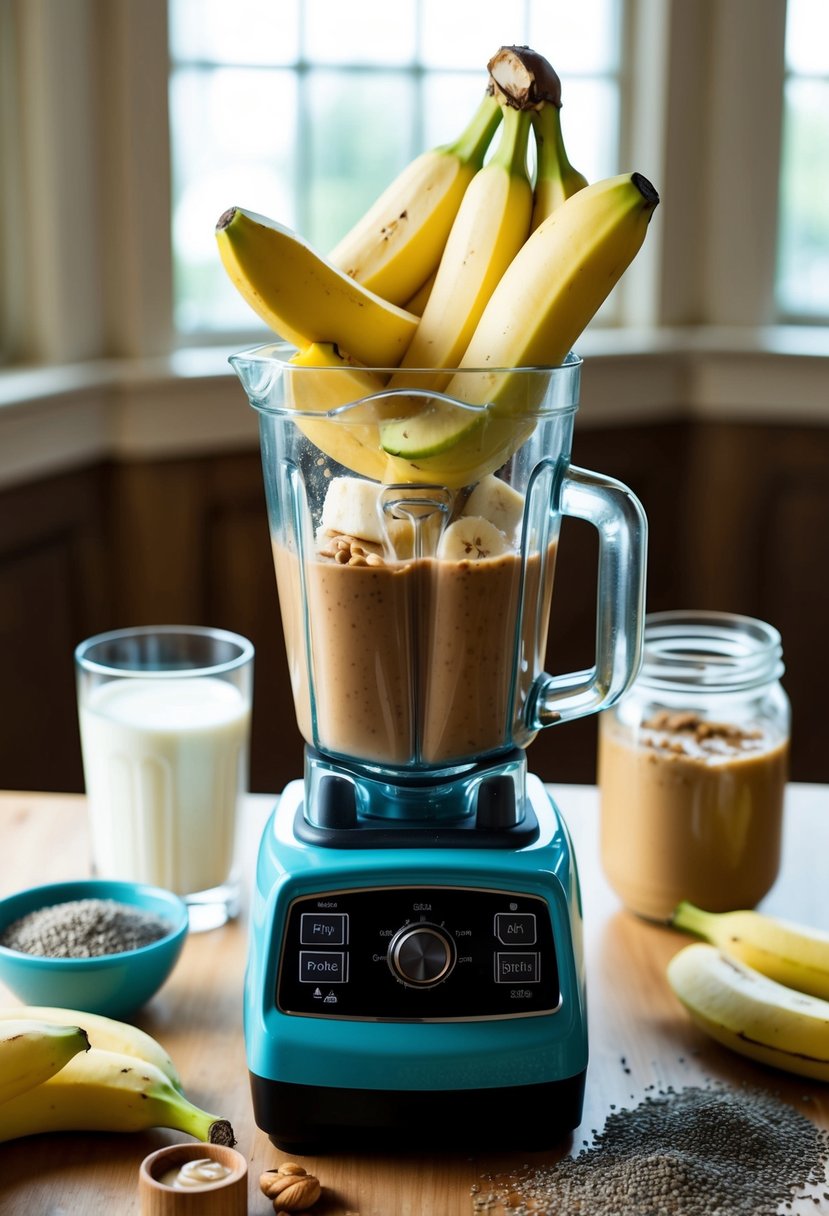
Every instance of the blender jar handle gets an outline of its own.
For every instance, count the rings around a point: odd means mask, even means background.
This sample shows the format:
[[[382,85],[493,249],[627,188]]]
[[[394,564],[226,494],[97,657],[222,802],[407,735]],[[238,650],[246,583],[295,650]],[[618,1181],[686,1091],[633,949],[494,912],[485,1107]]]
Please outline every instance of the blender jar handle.
[[[641,504],[634,494],[619,481],[572,465],[561,481],[561,514],[591,522],[599,534],[599,543],[595,665],[591,669],[555,676],[544,673],[534,683],[534,694],[527,704],[527,724],[531,731],[594,713],[616,702],[637,678],[642,656],[646,572],[647,520]]]

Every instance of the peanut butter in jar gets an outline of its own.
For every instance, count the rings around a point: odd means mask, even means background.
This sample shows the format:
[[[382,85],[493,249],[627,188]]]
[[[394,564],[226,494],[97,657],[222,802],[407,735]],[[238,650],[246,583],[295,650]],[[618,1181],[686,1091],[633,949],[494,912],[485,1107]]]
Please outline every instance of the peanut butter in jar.
[[[643,670],[632,691],[600,722],[598,778],[601,809],[601,852],[604,874],[627,908],[645,917],[667,921],[678,903],[684,899],[713,912],[754,907],[773,884],[779,870],[783,804],[788,763],[789,707],[779,680],[782,664],[779,634],[761,621],[718,613],[665,613],[647,617]]]

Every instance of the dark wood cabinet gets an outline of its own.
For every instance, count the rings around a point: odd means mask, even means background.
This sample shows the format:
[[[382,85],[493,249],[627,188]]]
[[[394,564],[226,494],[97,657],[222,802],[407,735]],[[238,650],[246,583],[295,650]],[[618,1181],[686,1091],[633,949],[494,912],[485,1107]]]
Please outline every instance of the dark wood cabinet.
[[[208,457],[102,464],[0,492],[0,704],[0,787],[52,790],[83,789],[71,653],[79,640],[103,629],[154,623],[212,624],[246,634],[256,647],[251,786],[256,791],[275,791],[302,772],[302,743],[295,725],[272,566],[258,451]],[[713,608],[759,616],[782,630],[787,671],[784,682],[793,704],[792,776],[799,781],[829,781],[829,752],[823,738],[824,656],[829,597],[829,434],[821,428],[674,422],[624,427],[577,427],[573,462],[618,477],[640,496],[649,518],[648,609]],[[589,525],[566,520],[562,532],[548,652],[548,670],[559,672],[591,665],[593,652],[596,538]],[[531,767],[546,780],[588,782],[594,780],[596,721],[589,719],[550,729],[539,736],[529,752]]]
[[[5,491],[0,497],[0,783],[5,788],[78,790],[83,786],[74,686],[73,649],[87,633],[108,627],[112,619],[106,528],[110,470],[104,466]]]

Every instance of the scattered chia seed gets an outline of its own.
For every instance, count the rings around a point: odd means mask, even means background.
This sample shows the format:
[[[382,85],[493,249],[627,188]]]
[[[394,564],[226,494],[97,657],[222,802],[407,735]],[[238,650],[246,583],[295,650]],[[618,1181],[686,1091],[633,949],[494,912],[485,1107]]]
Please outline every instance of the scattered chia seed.
[[[171,924],[166,919],[133,906],[112,900],[83,899],[60,903],[32,911],[8,926],[0,936],[0,945],[19,952],[49,958],[89,958],[124,952],[145,946],[170,932]]]
[[[714,1085],[674,1091],[672,1087],[644,1099],[638,1106],[613,1112],[591,1148],[554,1164],[488,1179],[491,1190],[479,1186],[473,1198],[474,1213],[509,1211],[509,1216],[704,1216],[776,1216],[781,1206],[791,1208],[794,1197],[818,1199],[814,1192],[825,1191],[829,1135],[799,1111],[764,1090],[736,1090]]]

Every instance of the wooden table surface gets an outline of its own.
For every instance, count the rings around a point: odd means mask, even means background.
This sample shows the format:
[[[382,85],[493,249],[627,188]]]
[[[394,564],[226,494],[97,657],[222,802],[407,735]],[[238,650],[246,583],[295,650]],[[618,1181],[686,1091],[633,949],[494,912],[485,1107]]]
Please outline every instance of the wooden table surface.
[[[591,787],[552,787],[574,838],[583,891],[591,1050],[583,1125],[572,1138],[573,1148],[603,1123],[612,1106],[633,1106],[651,1085],[680,1087],[707,1079],[746,1081],[771,1088],[829,1129],[829,1088],[761,1068],[726,1051],[696,1032],[668,987],[663,971],[670,956],[688,940],[668,929],[643,922],[622,910],[603,878],[598,861],[596,791]],[[171,979],[135,1020],[165,1045],[179,1068],[187,1095],[202,1107],[229,1118],[250,1166],[250,1216],[266,1216],[273,1208],[258,1190],[259,1173],[285,1158],[253,1124],[241,1024],[242,985],[247,929],[244,911],[238,922],[206,934],[191,935]],[[125,1216],[138,1212],[137,1173],[142,1158],[159,1146],[189,1139],[175,1132],[155,1130],[141,1135],[77,1133],[31,1137],[0,1146],[0,1215],[5,1216]],[[567,1145],[553,1153],[470,1156],[438,1151],[423,1158],[325,1156],[302,1161],[324,1183],[324,1199],[314,1211],[330,1216],[473,1216],[473,1187],[488,1188],[488,1177],[554,1159]],[[85,876],[89,871],[84,799],[77,796],[0,793],[0,895],[33,883]],[[795,784],[788,789],[783,870],[763,909],[829,930],[829,893],[825,860],[829,851],[829,788]],[[244,810],[242,855],[248,874],[273,798],[251,795]],[[801,1211],[829,1214],[829,1201],[807,1202]],[[0,1004],[15,1003],[15,998],[0,986]]]

